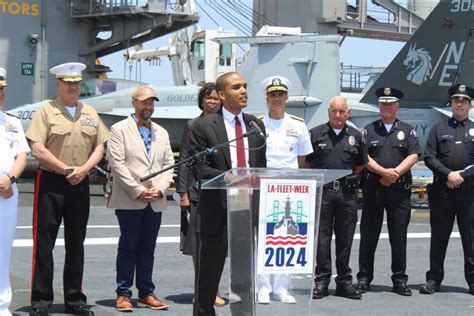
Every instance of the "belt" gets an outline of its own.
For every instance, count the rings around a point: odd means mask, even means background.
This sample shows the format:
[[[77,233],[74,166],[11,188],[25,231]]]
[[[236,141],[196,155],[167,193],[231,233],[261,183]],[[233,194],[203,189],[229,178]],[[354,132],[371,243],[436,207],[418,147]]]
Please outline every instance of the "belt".
[[[412,179],[411,174],[406,174],[401,177],[398,178],[396,182],[391,185],[390,184],[390,188],[402,188],[409,189],[412,183]],[[371,172],[366,172],[364,178],[369,181],[375,181],[378,183],[381,178],[381,176],[375,173]]]
[[[358,184],[358,180],[356,175],[350,175],[345,177],[328,183],[324,185],[323,184],[323,189],[327,189],[337,191],[341,189],[353,189],[357,188]]]

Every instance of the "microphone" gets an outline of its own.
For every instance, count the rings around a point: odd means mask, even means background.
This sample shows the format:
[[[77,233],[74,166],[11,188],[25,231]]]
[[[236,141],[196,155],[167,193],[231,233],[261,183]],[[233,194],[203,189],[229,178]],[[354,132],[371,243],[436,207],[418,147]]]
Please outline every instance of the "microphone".
[[[266,136],[262,131],[258,124],[254,121],[250,121],[249,124],[250,126],[256,130],[257,130],[258,133],[261,137],[266,138]]]

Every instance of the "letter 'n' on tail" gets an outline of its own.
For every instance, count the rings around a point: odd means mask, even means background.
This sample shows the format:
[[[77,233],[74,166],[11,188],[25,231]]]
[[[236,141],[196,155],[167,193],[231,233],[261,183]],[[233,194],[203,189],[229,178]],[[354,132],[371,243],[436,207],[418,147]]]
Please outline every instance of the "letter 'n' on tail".
[[[429,106],[444,106],[447,102],[447,89],[457,83],[461,83],[474,86],[474,0],[441,0],[424,22],[363,97],[361,103],[376,104],[375,90],[380,87],[395,87],[403,91],[405,96],[401,103],[401,107],[416,108],[421,108]]]

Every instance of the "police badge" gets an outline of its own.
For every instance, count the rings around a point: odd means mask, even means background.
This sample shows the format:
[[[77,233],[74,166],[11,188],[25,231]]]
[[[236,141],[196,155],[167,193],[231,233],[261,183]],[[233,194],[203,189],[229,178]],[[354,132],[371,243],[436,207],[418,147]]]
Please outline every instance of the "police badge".
[[[470,128],[469,130],[469,134],[470,136],[474,136],[474,128]]]
[[[397,139],[400,140],[404,140],[405,138],[405,133],[403,131],[399,131],[397,134]]]
[[[348,142],[351,146],[353,146],[355,145],[355,137],[351,135],[350,137],[349,135]]]
[[[384,95],[386,95],[387,96],[391,94],[391,88],[387,87],[385,88],[384,89]]]

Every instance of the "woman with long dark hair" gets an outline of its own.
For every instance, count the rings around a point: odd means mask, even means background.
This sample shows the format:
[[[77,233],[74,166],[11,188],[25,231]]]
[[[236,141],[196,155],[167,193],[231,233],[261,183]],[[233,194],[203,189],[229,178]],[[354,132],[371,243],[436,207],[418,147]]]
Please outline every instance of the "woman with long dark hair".
[[[191,255],[193,259],[193,263],[196,268],[196,237],[194,228],[197,210],[198,196],[197,188],[193,186],[194,181],[191,169],[185,164],[181,164],[178,169],[178,178],[176,188],[176,192],[180,194],[181,220],[180,249],[185,255]],[[212,81],[203,85],[198,94],[198,107],[204,112],[199,116],[205,116],[217,112],[221,106],[221,101],[217,93],[215,85]],[[188,158],[190,150],[189,141],[190,130],[196,118],[188,121],[184,130],[180,150],[180,160]],[[217,292],[215,302],[215,306],[222,306],[226,303]]]

